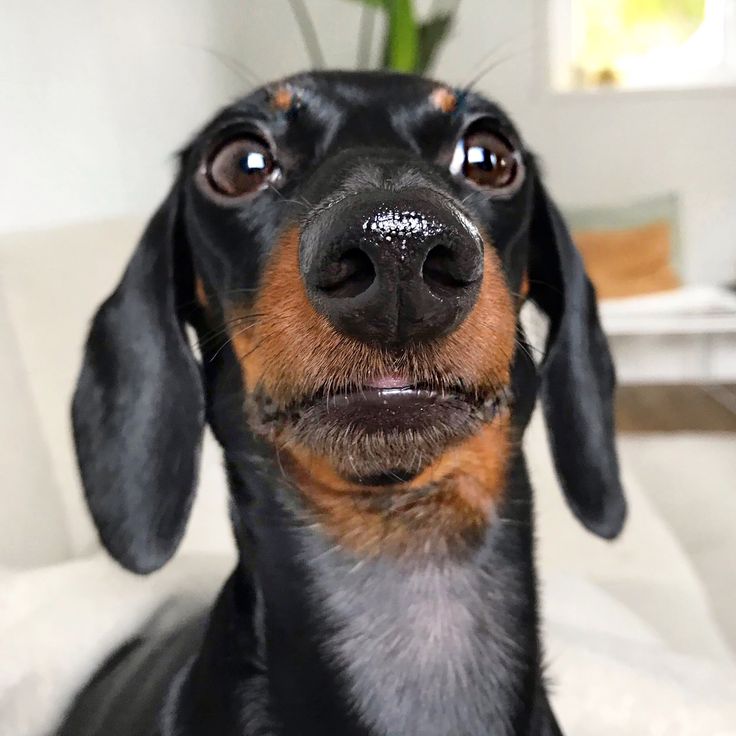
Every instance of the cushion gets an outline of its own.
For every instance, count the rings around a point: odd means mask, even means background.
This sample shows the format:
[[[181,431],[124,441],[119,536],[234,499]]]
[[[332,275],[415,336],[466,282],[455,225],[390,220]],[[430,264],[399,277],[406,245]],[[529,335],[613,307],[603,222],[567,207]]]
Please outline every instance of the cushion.
[[[566,215],[574,240],[584,259],[587,271],[596,288],[599,298],[608,299],[660,292],[677,288],[681,283],[673,265],[679,251],[678,242],[677,200],[671,196],[664,196],[621,207],[595,208],[568,211]]]
[[[620,230],[581,230],[574,233],[574,240],[583,257],[587,271],[595,287],[599,298],[604,299],[625,297],[671,290],[680,286],[681,282],[671,266],[671,248],[670,225],[665,222],[656,222],[644,226]]]

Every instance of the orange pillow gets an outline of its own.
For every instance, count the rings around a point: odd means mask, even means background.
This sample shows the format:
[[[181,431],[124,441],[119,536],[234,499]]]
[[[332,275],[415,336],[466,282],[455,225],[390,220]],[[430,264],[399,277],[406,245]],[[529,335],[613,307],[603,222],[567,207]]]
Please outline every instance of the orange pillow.
[[[595,287],[599,299],[633,296],[674,289],[682,284],[671,264],[671,226],[666,220],[648,224],[624,229],[600,230],[579,230],[573,233],[573,238],[583,257],[587,271]]]

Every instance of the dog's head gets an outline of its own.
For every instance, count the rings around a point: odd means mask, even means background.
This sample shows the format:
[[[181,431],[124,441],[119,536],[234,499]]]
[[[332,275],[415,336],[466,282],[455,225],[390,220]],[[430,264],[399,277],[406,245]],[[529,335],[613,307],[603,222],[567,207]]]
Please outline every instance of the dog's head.
[[[544,189],[535,163],[510,119],[492,102],[418,77],[367,73],[305,74],[259,90],[221,112],[182,153],[179,176],[168,198],[151,220],[118,288],[99,310],[91,330],[73,410],[77,449],[88,500],[105,545],[127,568],[152,571],[168,560],[181,538],[192,501],[202,429],[207,419],[226,450],[234,451],[244,436],[255,436],[278,453],[279,467],[319,521],[344,542],[364,548],[408,546],[431,528],[446,540],[485,524],[504,487],[507,468],[534,401],[537,379],[519,324],[520,307],[528,297],[549,316],[549,337],[540,370],[542,399],[558,473],[571,508],[588,528],[607,538],[619,532],[625,514],[612,434],[613,369],[596,310],[595,295],[560,214]],[[203,359],[199,365],[183,328],[187,321],[196,327]]]

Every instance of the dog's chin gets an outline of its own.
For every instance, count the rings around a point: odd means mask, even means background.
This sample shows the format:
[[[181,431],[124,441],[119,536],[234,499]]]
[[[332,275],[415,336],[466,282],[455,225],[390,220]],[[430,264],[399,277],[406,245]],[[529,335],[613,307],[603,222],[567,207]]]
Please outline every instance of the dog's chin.
[[[409,482],[435,461],[452,446],[475,434],[505,408],[505,392],[470,393],[459,390],[435,389],[425,384],[390,387],[359,387],[345,392],[329,395],[322,393],[294,405],[280,417],[280,434],[288,443],[294,442],[313,454],[327,459],[338,474],[349,481],[367,485],[391,485]]]

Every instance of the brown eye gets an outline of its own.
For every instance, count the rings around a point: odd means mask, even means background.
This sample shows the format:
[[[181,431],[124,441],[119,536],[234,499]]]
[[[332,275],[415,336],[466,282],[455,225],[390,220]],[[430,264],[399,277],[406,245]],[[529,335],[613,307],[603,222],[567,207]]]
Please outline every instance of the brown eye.
[[[453,173],[461,174],[476,185],[484,189],[496,191],[510,189],[520,181],[520,162],[518,154],[510,144],[501,136],[483,130],[471,131],[458,143],[453,160]]]
[[[266,187],[276,172],[276,164],[267,144],[255,136],[249,136],[230,141],[215,151],[206,162],[204,166],[204,177],[208,185],[216,194],[230,198],[239,198],[256,192]]]

